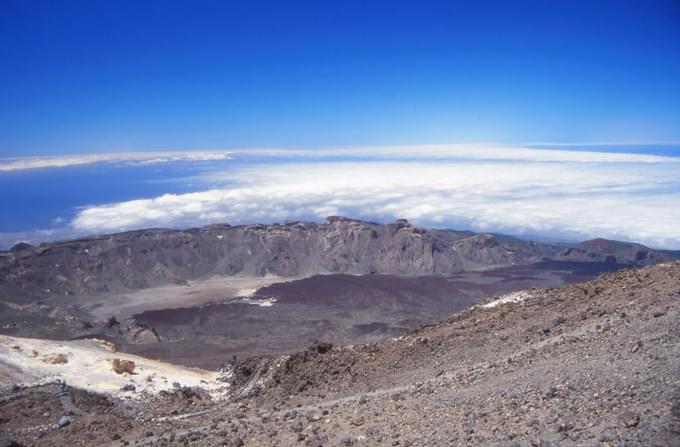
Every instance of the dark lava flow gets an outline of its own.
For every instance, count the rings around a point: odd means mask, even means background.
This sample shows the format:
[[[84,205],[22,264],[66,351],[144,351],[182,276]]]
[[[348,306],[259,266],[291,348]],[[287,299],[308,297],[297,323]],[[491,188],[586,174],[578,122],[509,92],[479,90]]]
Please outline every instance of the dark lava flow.
[[[274,355],[303,349],[315,340],[346,344],[371,343],[402,334],[417,327],[438,322],[450,315],[478,302],[483,298],[535,287],[557,287],[594,278],[600,273],[618,270],[626,266],[608,263],[556,262],[551,261],[525,266],[516,266],[484,272],[461,273],[450,277],[401,277],[385,275],[321,275],[286,283],[279,283],[260,289],[250,301],[214,304],[197,307],[148,311],[135,316],[137,322],[154,328],[161,339],[160,343],[123,345],[122,350],[186,365],[216,368],[233,359],[264,355]],[[261,307],[251,303],[268,299],[276,299],[272,307]]]

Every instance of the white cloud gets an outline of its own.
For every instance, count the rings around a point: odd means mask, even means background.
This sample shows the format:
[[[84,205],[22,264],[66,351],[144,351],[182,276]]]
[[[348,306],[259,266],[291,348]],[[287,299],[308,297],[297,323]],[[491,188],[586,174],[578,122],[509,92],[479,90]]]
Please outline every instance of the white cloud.
[[[593,163],[600,162],[645,163],[680,163],[680,158],[636,153],[537,149],[525,147],[502,146],[485,144],[469,144],[461,145],[450,144],[442,145],[356,147],[307,149],[244,149],[232,151],[234,155],[243,156],[257,156],[288,158],[305,158],[347,157],[377,159],[436,159],[519,161],[568,162]],[[631,143],[621,145],[621,149],[630,149]]]
[[[156,198],[130,201],[81,209],[71,224],[74,231],[98,233],[155,226],[182,227],[218,222],[241,223],[281,221],[287,219],[319,219],[331,214],[385,221],[405,217],[421,225],[580,239],[603,237],[637,241],[659,247],[680,248],[680,180],[678,158],[625,154],[607,154],[561,151],[513,150],[514,158],[504,149],[487,148],[484,152],[456,150],[457,157],[450,157],[451,148],[426,147],[415,156],[421,160],[361,161],[324,161],[281,164],[249,165],[223,173],[217,172],[208,176],[211,182],[227,175],[232,186],[185,194],[167,194]],[[378,148],[370,155],[379,158],[388,153],[400,158],[408,153],[398,148]],[[440,159],[431,154],[450,154]]]
[[[229,151],[195,151],[191,152],[140,152],[97,154],[90,154],[66,156],[42,157],[21,157],[0,159],[0,172],[47,168],[57,168],[106,162],[115,162],[133,164],[152,164],[182,161],[207,161],[224,160],[230,158]]]
[[[593,163],[601,162],[642,163],[680,163],[680,158],[654,155],[629,153],[561,150],[550,150],[482,144],[468,144],[466,145],[435,145],[356,147],[302,149],[280,149],[276,148],[170,152],[128,152],[37,157],[0,158],[0,172],[47,168],[58,168],[107,162],[111,162],[141,165],[185,161],[213,161],[230,159],[233,155],[240,158],[263,157],[283,159],[347,157],[367,159],[466,160],[528,161]],[[631,144],[622,143],[621,148],[628,148]]]

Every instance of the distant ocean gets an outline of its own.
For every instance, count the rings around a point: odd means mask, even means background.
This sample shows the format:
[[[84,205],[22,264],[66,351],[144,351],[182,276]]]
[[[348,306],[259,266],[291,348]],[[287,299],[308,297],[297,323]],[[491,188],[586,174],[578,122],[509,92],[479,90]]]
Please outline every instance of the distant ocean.
[[[137,199],[152,198],[168,193],[184,193],[207,189],[205,183],[194,181],[206,170],[218,169],[223,170],[243,164],[237,160],[220,160],[207,162],[175,162],[147,165],[131,165],[123,163],[99,163],[72,167],[31,169],[0,173],[0,233],[17,233],[65,226],[75,216],[78,210],[84,207]],[[228,178],[225,178],[223,184],[228,184]]]
[[[207,183],[203,178],[202,174],[214,172],[221,173],[247,165],[286,163],[285,159],[256,156],[246,156],[225,160],[203,161],[182,161],[151,164],[116,162],[103,162],[76,166],[19,170],[0,173],[0,233],[26,233],[38,230],[63,227],[71,221],[79,209],[92,206],[131,200],[152,198],[167,194],[177,194],[202,191],[214,186],[224,187],[230,184],[228,175]],[[325,162],[336,158],[324,158]],[[0,239],[0,250],[4,245]]]

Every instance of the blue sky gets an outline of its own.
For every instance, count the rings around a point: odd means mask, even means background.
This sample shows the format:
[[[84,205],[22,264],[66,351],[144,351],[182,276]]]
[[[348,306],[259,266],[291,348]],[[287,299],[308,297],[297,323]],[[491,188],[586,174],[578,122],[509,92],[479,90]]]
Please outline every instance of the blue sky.
[[[642,242],[651,246],[680,249],[680,45],[680,3],[676,0],[464,1],[321,1],[305,2],[0,0],[0,246],[155,226],[181,228],[220,222],[236,224],[300,219],[319,220],[332,213],[385,222],[404,217],[422,226],[497,232],[544,239],[579,240],[600,237]]]
[[[0,15],[0,155],[10,156],[157,150],[193,150],[242,147],[327,147],[353,145],[490,142],[498,143],[636,141],[680,141],[680,5],[676,0],[408,2],[352,1],[333,2],[115,1],[4,1]]]

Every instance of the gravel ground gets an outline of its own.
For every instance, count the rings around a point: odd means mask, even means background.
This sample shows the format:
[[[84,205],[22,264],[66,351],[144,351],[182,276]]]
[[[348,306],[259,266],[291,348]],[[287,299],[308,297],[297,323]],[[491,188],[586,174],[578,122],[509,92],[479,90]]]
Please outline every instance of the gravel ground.
[[[523,301],[488,308],[474,307],[454,315],[442,323],[420,329],[397,339],[371,345],[339,346],[317,343],[301,353],[273,358],[252,359],[234,366],[234,389],[240,389],[228,400],[217,402],[191,389],[179,389],[142,402],[106,399],[63,387],[57,392],[46,387],[7,391],[0,401],[0,439],[20,445],[370,446],[433,446],[464,445],[513,446],[680,446],[680,262],[605,274],[593,281],[558,289],[529,289]],[[65,412],[57,393],[69,393],[80,414],[70,416],[69,424],[57,429],[54,425]]]

